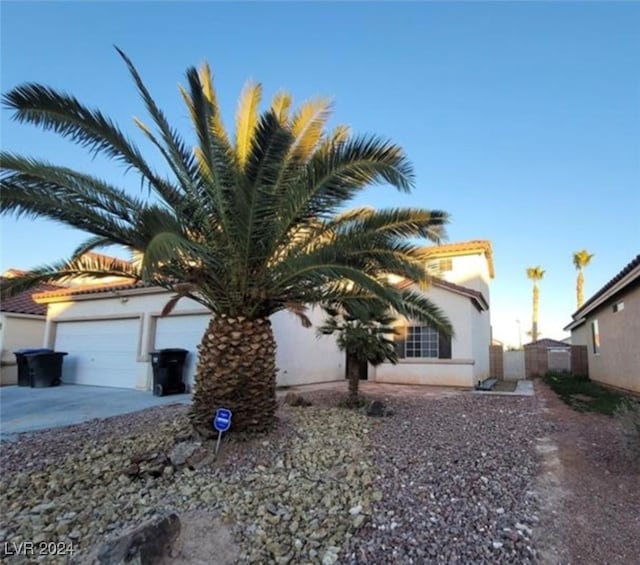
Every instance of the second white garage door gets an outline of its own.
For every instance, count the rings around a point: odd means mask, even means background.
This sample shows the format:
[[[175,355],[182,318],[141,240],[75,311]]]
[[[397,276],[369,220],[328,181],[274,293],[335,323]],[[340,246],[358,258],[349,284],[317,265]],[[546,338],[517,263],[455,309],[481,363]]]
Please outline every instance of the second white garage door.
[[[202,315],[182,315],[157,318],[156,326],[155,349],[174,348],[181,348],[189,351],[186,362],[184,381],[191,385],[193,384],[197,360],[197,347],[201,341],[210,318],[209,315],[204,314]]]
[[[140,326],[139,318],[127,319],[57,322],[55,350],[69,353],[63,360],[63,383],[130,388],[135,388],[138,367],[137,360]]]

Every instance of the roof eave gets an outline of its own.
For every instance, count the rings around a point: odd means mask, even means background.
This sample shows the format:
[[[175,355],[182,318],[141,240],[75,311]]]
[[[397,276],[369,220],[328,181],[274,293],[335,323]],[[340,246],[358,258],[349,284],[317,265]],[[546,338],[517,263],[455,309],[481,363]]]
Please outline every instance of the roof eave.
[[[118,289],[112,290],[106,289],[102,291],[97,290],[93,292],[81,291],[71,292],[66,294],[49,296],[45,293],[33,296],[34,301],[40,304],[58,303],[100,299],[115,298],[126,296],[167,293],[169,291],[161,287],[145,287],[141,288]]]
[[[640,264],[633,269],[619,281],[614,284],[613,286],[592,302],[588,302],[574,313],[572,317],[576,319],[579,318],[584,319],[588,314],[592,312],[621,291],[637,279],[640,278]]]

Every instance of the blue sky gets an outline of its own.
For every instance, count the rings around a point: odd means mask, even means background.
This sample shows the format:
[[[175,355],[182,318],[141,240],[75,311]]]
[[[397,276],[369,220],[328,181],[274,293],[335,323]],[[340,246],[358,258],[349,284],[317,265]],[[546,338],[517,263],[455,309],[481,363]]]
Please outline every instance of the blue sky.
[[[560,338],[575,306],[575,270],[570,259],[573,251],[586,248],[597,256],[586,272],[586,296],[596,291],[640,251],[640,3],[578,3],[281,3],[59,2],[53,3],[1,2],[1,87],[3,92],[24,81],[37,81],[69,91],[90,105],[101,108],[137,139],[130,119],[145,113],[113,44],[117,44],[132,57],[161,106],[180,129],[187,133],[188,118],[176,88],[188,66],[207,60],[212,65],[227,125],[232,124],[237,97],[246,79],[262,81],[267,101],[277,89],[286,88],[299,100],[322,94],[335,98],[335,122],[349,124],[355,132],[375,132],[402,144],[415,166],[417,179],[415,191],[407,197],[383,186],[372,189],[354,204],[417,206],[450,211],[449,240],[490,239],[494,247],[496,275],[491,291],[493,335],[510,343],[518,343],[518,318],[524,332],[530,325],[531,286],[524,273],[527,266],[541,265],[548,272],[541,284],[540,328],[545,336]],[[3,218],[1,269],[32,267],[70,254],[83,235],[46,221]],[[82,151],[54,136],[11,121],[8,109],[1,113],[1,147],[86,169],[136,190],[136,180],[108,162],[88,158]]]

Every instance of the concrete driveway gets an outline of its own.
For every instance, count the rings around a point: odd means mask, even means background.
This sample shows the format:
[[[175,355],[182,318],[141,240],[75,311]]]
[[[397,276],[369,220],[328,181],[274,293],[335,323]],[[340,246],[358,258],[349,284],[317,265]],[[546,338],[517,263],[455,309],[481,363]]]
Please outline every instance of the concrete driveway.
[[[156,406],[177,403],[191,403],[191,394],[170,395],[162,397],[156,397],[150,392],[127,389],[64,384],[56,387],[37,388],[10,386],[0,388],[0,439],[10,439],[13,434],[76,424],[98,418],[104,418],[137,411]]]

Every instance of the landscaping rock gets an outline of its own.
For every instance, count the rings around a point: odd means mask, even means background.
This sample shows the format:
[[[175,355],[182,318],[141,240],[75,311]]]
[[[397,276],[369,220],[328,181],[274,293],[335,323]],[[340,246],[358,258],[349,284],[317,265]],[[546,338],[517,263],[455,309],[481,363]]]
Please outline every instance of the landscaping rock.
[[[151,520],[132,530],[114,539],[107,542],[97,550],[97,554],[87,561],[93,565],[115,565],[135,563],[141,565],[155,565],[163,557],[168,554],[180,531],[180,522],[178,514],[172,513]]]
[[[382,417],[386,415],[386,407],[384,403],[378,400],[373,400],[368,406],[366,410],[366,415],[372,417]]]
[[[198,449],[185,449],[184,463],[176,467],[175,438],[187,425],[186,409],[167,407],[18,438],[16,445],[4,445],[0,457],[4,472],[0,480],[0,528],[8,541],[32,540],[38,534],[53,542],[73,542],[80,562],[86,564],[90,549],[101,545],[107,535],[117,536],[132,527],[176,512],[181,516],[206,516],[191,540],[196,544],[218,528],[232,538],[236,552],[227,563],[429,563],[433,562],[492,563],[535,563],[538,556],[529,531],[538,528],[527,517],[536,515],[536,499],[529,495],[536,461],[532,450],[538,424],[534,400],[460,396],[444,399],[392,399],[387,402],[400,417],[371,423],[362,412],[324,407],[342,396],[311,395],[314,406],[303,410],[280,407],[278,430],[264,438],[226,442],[213,465],[201,465],[194,460],[204,454]],[[45,504],[55,504],[50,510],[32,514],[33,508]],[[517,523],[527,526],[518,534]],[[504,545],[494,549],[493,541]]]
[[[284,403],[287,405],[297,407],[305,407],[313,405],[311,402],[300,395],[292,392],[288,392],[284,398]]]
[[[180,442],[173,446],[168,456],[172,465],[176,467],[184,466],[187,461],[197,450],[201,449],[201,444],[196,442]]]

